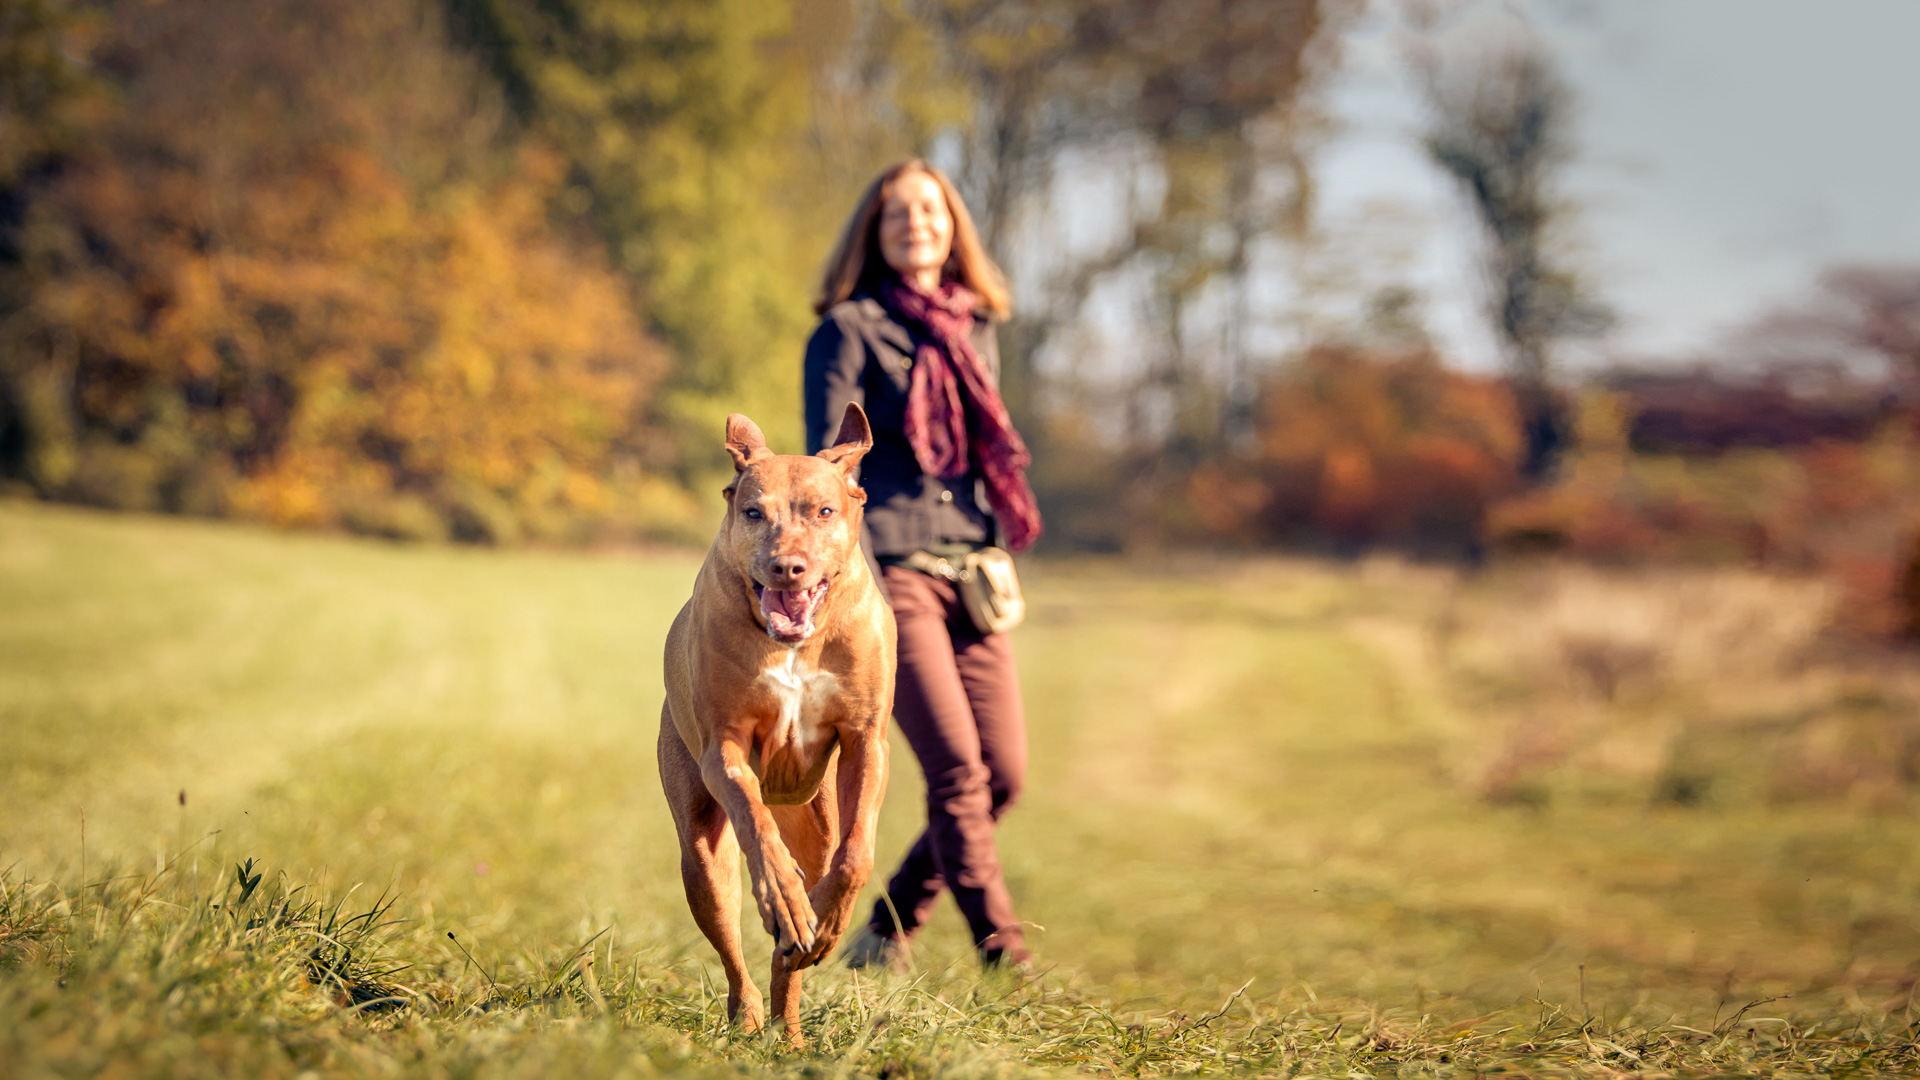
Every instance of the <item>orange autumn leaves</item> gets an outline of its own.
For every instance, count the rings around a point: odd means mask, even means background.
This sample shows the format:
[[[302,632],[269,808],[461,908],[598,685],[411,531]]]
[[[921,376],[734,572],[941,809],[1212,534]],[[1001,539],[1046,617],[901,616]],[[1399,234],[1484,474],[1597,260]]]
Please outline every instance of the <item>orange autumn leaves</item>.
[[[589,245],[565,245],[551,234],[543,208],[560,171],[553,157],[530,151],[497,185],[445,191],[432,204],[416,198],[368,153],[338,148],[315,150],[293,174],[259,176],[241,184],[221,236],[206,237],[176,210],[192,204],[196,178],[174,175],[136,177],[109,161],[77,174],[62,195],[77,219],[87,222],[96,261],[117,263],[122,272],[77,274],[68,291],[75,347],[99,361],[80,400],[86,415],[150,434],[158,399],[183,391],[185,437],[224,448],[225,495],[234,509],[281,525],[346,525],[401,534],[437,532],[435,523],[504,540],[515,530],[562,531],[609,513],[622,440],[660,367],[659,352],[642,333],[619,280],[599,266]]]
[[[1920,576],[1910,523],[1920,518],[1920,440],[1912,415],[1894,410],[1864,436],[1686,454],[1635,449],[1632,438],[1633,404],[1630,395],[1590,388],[1568,401],[1577,440],[1550,481],[1528,489],[1517,475],[1522,442],[1511,394],[1500,380],[1445,369],[1432,354],[1322,345],[1269,378],[1262,391],[1253,439],[1225,463],[1196,470],[1186,489],[1187,501],[1206,536],[1349,553],[1384,548],[1426,557],[1473,558],[1492,553],[1555,553],[1602,564],[1739,564],[1828,577],[1846,596],[1838,621],[1856,630],[1920,632]]]
[[[1520,437],[1512,396],[1499,382],[1447,370],[1431,351],[1377,352],[1342,346],[1320,346],[1267,381],[1262,393],[1253,445],[1223,465],[1201,468],[1190,483],[1189,500],[1202,524],[1214,534],[1252,540],[1313,543],[1322,539],[1344,549],[1380,544],[1432,555],[1457,555],[1478,549],[1487,508],[1515,489]]]
[[[640,324],[629,283],[610,270],[598,242],[555,223],[548,210],[567,179],[561,159],[531,141],[512,146],[481,128],[478,151],[422,150],[421,128],[441,137],[475,84],[442,54],[439,83],[363,87],[338,69],[388,36],[397,51],[445,48],[406,20],[316,31],[294,5],[268,4],[267,16],[287,20],[277,46],[316,56],[174,56],[169,35],[128,22],[117,27],[133,73],[116,113],[38,194],[23,236],[31,289],[26,314],[40,381],[56,388],[69,416],[42,415],[35,435],[49,448],[35,481],[48,493],[113,506],[240,514],[284,526],[339,527],[387,535],[505,542],[528,536],[572,540],[643,529],[648,498],[667,486],[642,472],[643,411],[666,360]],[[251,107],[196,117],[195,107],[226,100],[223,63],[257,83],[259,67],[276,71]]]

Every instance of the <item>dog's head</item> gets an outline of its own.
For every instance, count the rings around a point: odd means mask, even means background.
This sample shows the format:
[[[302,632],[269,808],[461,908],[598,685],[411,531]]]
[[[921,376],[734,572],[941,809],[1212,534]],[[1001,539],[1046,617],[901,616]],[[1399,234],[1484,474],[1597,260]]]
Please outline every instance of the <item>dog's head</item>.
[[[726,447],[736,466],[735,481],[725,489],[728,508],[719,546],[741,578],[770,637],[783,644],[796,647],[816,630],[816,615],[859,554],[858,544],[866,494],[853,483],[854,468],[873,444],[869,427],[861,407],[849,402],[835,444],[810,457],[772,454],[759,428],[743,414],[730,415],[726,428]]]

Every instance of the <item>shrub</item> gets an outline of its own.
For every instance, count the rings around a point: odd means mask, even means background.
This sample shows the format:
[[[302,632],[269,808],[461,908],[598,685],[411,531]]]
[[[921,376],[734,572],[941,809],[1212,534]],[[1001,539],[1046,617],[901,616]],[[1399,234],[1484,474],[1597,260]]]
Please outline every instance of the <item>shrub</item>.
[[[1187,491],[1196,515],[1215,536],[1308,545],[1330,544],[1342,551],[1385,546],[1424,555],[1477,557],[1486,508],[1515,487],[1521,443],[1513,397],[1500,382],[1446,369],[1431,350],[1388,353],[1321,345],[1267,382],[1261,391],[1256,442],[1250,452],[1197,471]]]
[[[1699,455],[1633,453],[1628,442],[1630,414],[1621,396],[1592,391],[1582,403],[1579,445],[1556,484],[1505,499],[1490,510],[1487,533],[1496,546],[1506,550],[1551,550],[1607,564],[1691,563],[1753,566],[1829,576],[1847,595],[1835,613],[1849,627],[1879,633],[1900,629],[1909,619],[1895,586],[1909,560],[1912,523],[1920,514],[1920,447],[1907,420],[1896,416],[1863,442],[1820,441],[1779,448],[1747,447]]]

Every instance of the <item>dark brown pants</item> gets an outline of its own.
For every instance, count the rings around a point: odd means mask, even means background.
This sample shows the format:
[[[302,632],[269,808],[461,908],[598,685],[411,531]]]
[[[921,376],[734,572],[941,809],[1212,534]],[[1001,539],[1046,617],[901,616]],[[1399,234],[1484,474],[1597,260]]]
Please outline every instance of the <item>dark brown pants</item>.
[[[996,821],[1022,790],[1027,758],[1026,729],[1013,652],[1006,634],[982,634],[973,626],[952,584],[905,567],[889,566],[882,571],[899,630],[899,658],[894,713],[926,776],[928,825],[887,886],[886,899],[876,903],[871,925],[882,935],[908,937],[928,918],[943,889],[952,892],[979,948],[990,959],[1023,952],[1023,930],[1014,913],[994,843]]]

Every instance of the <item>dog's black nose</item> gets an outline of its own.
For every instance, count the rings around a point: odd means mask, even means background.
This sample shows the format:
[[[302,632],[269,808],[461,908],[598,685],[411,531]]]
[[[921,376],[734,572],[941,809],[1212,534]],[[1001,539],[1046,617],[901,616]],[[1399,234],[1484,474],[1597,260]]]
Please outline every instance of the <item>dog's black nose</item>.
[[[806,576],[808,567],[804,555],[781,555],[773,557],[769,569],[770,586],[784,590],[793,588]]]

